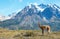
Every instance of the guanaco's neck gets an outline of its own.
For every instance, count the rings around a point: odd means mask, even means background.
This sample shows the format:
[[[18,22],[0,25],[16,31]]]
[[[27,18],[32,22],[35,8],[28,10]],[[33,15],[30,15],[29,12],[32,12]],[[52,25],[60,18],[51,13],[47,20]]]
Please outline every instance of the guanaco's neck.
[[[41,27],[39,23],[38,22],[38,26]]]

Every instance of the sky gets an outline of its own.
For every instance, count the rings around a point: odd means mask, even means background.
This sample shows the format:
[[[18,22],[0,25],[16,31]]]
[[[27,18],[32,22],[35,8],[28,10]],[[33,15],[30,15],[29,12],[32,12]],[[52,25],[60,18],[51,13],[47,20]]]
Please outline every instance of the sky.
[[[44,4],[55,4],[59,6],[60,6],[60,0],[0,0],[0,15],[7,16],[10,14],[15,13],[21,10],[26,6],[27,6],[31,3],[37,3],[38,5],[43,3]]]

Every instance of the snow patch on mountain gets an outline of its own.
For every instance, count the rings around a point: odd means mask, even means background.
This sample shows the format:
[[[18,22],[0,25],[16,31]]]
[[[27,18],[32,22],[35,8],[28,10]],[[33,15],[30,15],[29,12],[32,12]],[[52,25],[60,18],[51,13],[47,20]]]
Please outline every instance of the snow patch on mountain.
[[[43,17],[43,21],[47,22],[48,23],[50,22],[45,18],[47,17]]]
[[[29,8],[32,8],[32,5],[37,5],[38,7],[38,4],[36,3],[30,3],[29,6]]]
[[[45,10],[40,7],[36,5],[35,5],[37,9],[37,10],[43,12],[41,11]]]
[[[44,9],[40,7],[39,7],[37,3],[34,3],[34,4],[37,9],[37,10],[42,12]]]
[[[57,6],[53,6],[57,9],[58,9],[59,12],[60,10]]]
[[[32,3],[34,4],[30,3],[29,8],[33,8],[32,7],[33,4],[37,9],[39,11],[43,12],[44,9],[37,5],[39,4],[35,3]]]
[[[5,16],[1,16],[0,14],[0,21],[1,21],[5,20]]]
[[[31,8],[31,4],[30,3],[29,8]]]
[[[11,19],[11,17],[7,16],[9,17],[4,16],[0,16],[0,21],[5,21],[3,20]]]
[[[53,5],[52,4],[48,4],[48,6],[53,7]]]
[[[22,9],[20,9],[16,11],[16,13],[20,12]]]
[[[55,4],[51,5],[53,4],[48,4],[49,7],[50,5],[50,7],[58,9],[59,12],[60,10],[60,8]]]

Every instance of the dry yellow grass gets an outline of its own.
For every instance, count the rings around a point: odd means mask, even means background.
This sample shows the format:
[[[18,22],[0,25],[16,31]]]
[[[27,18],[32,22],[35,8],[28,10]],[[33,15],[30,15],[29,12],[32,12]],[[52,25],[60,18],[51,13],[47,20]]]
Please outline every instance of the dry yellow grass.
[[[7,30],[1,29],[0,32],[0,39],[60,39],[60,32],[53,32],[48,35],[47,34],[46,32],[44,36],[41,35],[41,31],[39,30]]]

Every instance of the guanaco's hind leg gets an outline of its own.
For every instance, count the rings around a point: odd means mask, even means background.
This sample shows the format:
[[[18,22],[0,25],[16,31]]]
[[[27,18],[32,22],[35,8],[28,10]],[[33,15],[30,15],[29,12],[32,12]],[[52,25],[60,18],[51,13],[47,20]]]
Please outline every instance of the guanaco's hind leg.
[[[47,27],[47,31],[49,35],[50,32],[50,27]]]
[[[42,29],[42,35],[44,35],[44,29]]]

